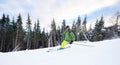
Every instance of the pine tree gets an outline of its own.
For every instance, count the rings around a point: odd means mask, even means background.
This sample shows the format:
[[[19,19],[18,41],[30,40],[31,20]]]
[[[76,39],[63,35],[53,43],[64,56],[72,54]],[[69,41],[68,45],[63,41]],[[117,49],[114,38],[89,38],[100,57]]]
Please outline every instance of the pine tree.
[[[13,38],[12,37],[13,41],[13,48],[12,49],[16,48],[15,47],[15,43],[16,35],[17,27],[17,23],[15,21],[14,16],[12,22],[13,35],[12,34]]]
[[[66,22],[64,19],[62,23],[61,34],[64,30],[65,32]]]
[[[22,19],[20,13],[17,20],[17,30],[15,43],[15,49],[14,47],[13,51],[21,50],[21,46],[23,43],[24,36],[22,24]]]
[[[60,26],[58,26],[58,28],[56,32],[56,40],[58,45],[61,44],[62,40],[62,35],[60,35],[64,32],[60,32],[61,30],[60,31]]]
[[[65,30],[66,24],[65,18],[62,23],[60,34],[60,36],[62,36],[62,34]],[[62,43],[63,38],[64,37],[61,37],[61,41]]]
[[[6,38],[6,30],[5,26],[6,20],[5,14],[4,13],[0,22],[1,26],[1,29],[0,34],[1,32],[0,39],[1,37],[0,41],[1,40],[0,44],[1,43],[0,47],[1,45],[1,51],[4,52],[6,51],[6,42],[5,44]]]
[[[72,26],[72,30],[75,34],[76,30],[76,25],[74,20]],[[75,35],[76,37],[76,34]]]
[[[48,47],[48,35],[49,34],[45,33],[45,28],[43,28],[43,30],[41,34],[42,39],[41,37],[42,48]]]
[[[98,23],[98,19],[96,22],[94,32],[93,40],[98,41],[103,40],[104,36],[104,35],[102,31],[102,30],[104,27],[104,21],[102,16],[100,20]]]
[[[99,23],[97,18],[95,25],[95,27],[92,33],[93,33],[92,38],[89,40],[93,41],[97,41],[97,30],[96,30],[99,24]]]
[[[37,31],[36,29],[37,39],[37,48],[38,48],[42,47],[41,38],[41,32],[39,18],[37,21],[37,29],[36,27]]]
[[[87,31],[86,25],[87,21],[87,17],[85,17],[82,25],[84,26],[82,26],[83,30],[82,28],[83,32],[85,32]]]
[[[33,49],[37,48],[38,43],[37,40],[37,32],[36,34],[37,30],[37,27],[36,22],[35,22],[33,30],[33,41],[34,45],[33,43]]]
[[[43,30],[41,34],[41,38],[42,36],[41,41],[41,46],[42,48],[46,47],[46,44],[45,39],[47,42],[45,32],[45,28],[43,28]]]
[[[51,35],[51,46],[56,46],[57,45],[56,38],[56,24],[54,18],[51,25],[51,30],[52,28],[51,33],[50,37]]]
[[[6,21],[6,18],[4,13],[1,20],[1,22],[0,22],[2,27],[4,27],[4,25]]]
[[[26,34],[27,40],[27,49],[31,49],[32,42],[31,39],[32,41],[31,34],[32,36],[31,25],[31,20],[29,15],[28,13],[27,25],[27,36]]]
[[[77,41],[79,41],[81,37],[80,33],[81,31],[80,32],[81,28],[81,18],[79,16],[76,23],[76,33],[75,31]]]
[[[5,33],[3,33],[7,36],[5,38],[6,42],[5,40],[6,46],[6,52],[12,51],[12,48],[11,50],[13,42],[12,40],[13,36],[13,31],[14,33],[12,26],[11,24],[10,26],[10,20],[9,15],[7,15],[5,25]]]

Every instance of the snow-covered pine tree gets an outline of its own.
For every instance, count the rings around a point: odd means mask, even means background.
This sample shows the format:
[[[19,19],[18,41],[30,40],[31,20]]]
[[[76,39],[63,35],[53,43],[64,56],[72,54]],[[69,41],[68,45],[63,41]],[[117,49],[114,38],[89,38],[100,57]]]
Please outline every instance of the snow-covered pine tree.
[[[97,19],[95,26],[94,32],[92,33],[94,33],[93,37],[93,41],[98,41],[103,40],[104,35],[102,31],[102,30],[104,27],[104,21],[102,16],[99,22]]]

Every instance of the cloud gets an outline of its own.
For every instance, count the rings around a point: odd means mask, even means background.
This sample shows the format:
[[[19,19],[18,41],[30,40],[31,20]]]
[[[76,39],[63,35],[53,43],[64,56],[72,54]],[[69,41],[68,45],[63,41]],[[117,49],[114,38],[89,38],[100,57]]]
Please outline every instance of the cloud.
[[[82,15],[87,14],[95,10],[105,7],[110,6],[118,2],[120,0],[6,0],[6,2],[4,3],[0,3],[0,11],[3,11],[1,12],[0,13],[0,14],[5,13],[7,13],[11,15],[11,14],[17,16],[19,12],[20,13],[23,14],[23,17],[26,18],[28,13],[30,13],[30,17],[31,16],[33,24],[38,18],[40,21],[41,27],[47,27],[47,29],[50,25],[53,18],[55,19],[56,23],[60,23],[61,23],[63,19],[69,20],[75,18],[79,16],[77,15]],[[56,24],[58,25],[60,24]]]
[[[35,3],[33,9],[33,15],[31,16],[36,16],[36,18],[39,17],[42,25],[46,26],[50,25],[51,22],[53,18],[55,19],[56,23],[62,22],[63,19],[67,19],[68,20],[74,18],[75,18],[79,15],[87,14],[97,9],[99,9],[105,7],[110,6],[116,3],[118,1],[116,0],[110,0],[112,1],[108,0],[98,0],[100,1],[96,0],[98,1],[94,0],[46,0],[42,1],[37,1],[33,3]]]

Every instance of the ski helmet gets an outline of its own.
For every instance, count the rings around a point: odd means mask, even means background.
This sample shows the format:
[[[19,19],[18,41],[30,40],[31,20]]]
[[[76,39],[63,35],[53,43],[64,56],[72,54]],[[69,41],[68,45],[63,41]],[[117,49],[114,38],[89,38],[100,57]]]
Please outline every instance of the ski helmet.
[[[65,29],[69,29],[70,31],[70,27],[68,26],[67,25]]]

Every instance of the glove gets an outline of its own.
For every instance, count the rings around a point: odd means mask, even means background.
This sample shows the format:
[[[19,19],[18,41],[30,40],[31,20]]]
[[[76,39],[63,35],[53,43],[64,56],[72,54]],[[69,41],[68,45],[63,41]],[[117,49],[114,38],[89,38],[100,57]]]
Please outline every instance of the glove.
[[[59,35],[59,37],[62,37],[62,35]]]
[[[70,43],[71,44],[74,42],[71,40]]]

